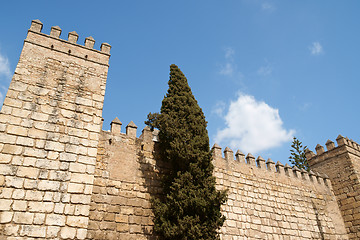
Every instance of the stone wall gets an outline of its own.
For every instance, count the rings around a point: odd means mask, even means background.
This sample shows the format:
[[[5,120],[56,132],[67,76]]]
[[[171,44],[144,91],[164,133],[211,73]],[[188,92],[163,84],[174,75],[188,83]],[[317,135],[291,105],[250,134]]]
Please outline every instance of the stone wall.
[[[275,164],[270,158],[267,162],[259,156],[256,160],[250,153],[245,159],[245,155],[238,151],[235,159],[232,151],[227,147],[224,152],[225,158],[221,156],[221,148],[217,145],[213,146],[214,155],[215,175],[217,179],[217,185],[219,189],[228,189],[228,200],[222,209],[227,219],[222,229],[222,239],[242,239],[246,237],[250,239],[347,239],[343,221],[334,196],[332,192],[331,184],[327,179],[314,174],[310,174],[295,167],[291,169],[289,165],[284,166],[280,163]]]
[[[152,214],[150,198],[160,192],[159,174],[161,170],[166,169],[160,160],[156,160],[155,151],[155,140],[157,136],[147,128],[144,129],[140,138],[136,138],[136,126],[131,122],[126,129],[126,134],[120,132],[121,126],[121,122],[116,118],[111,124],[111,132],[103,131],[100,138],[94,184],[93,193],[91,201],[90,217],[88,235],[88,239],[154,239],[152,228]]]
[[[76,44],[78,37],[75,31],[68,34],[68,41],[60,39],[61,29],[53,26],[50,35],[42,33],[42,23],[38,20],[34,20],[29,29],[17,67],[2,107],[0,114],[0,239],[43,238],[82,239],[86,237],[91,196],[92,192],[97,151],[101,127],[102,111],[111,45],[103,44],[100,51],[92,49],[95,41],[90,37],[85,39],[85,46]]]
[[[348,239],[343,220],[329,179],[324,175],[312,172],[308,173],[281,163],[276,164],[270,160],[266,161],[260,157],[256,159],[249,153],[245,160],[245,155],[238,151],[234,160],[234,154],[229,148],[225,149],[223,158],[220,146],[214,145],[213,150],[213,155],[218,189],[228,189],[229,198],[226,204],[221,209],[227,219],[221,231],[221,239],[315,239]],[[120,133],[121,123],[117,118],[112,123],[111,132],[104,131],[101,135],[94,188],[91,204],[88,239],[155,239],[152,230],[152,216],[150,198],[160,192],[159,176],[166,167],[156,156],[156,132],[151,132],[148,128],[144,129],[140,138],[136,138],[134,131],[135,127],[132,121],[127,127],[126,133]]]
[[[307,152],[307,157],[309,160],[309,164],[312,169],[326,173],[329,177],[332,183],[334,192],[336,196],[339,207],[342,213],[346,228],[350,239],[360,239],[360,146],[353,141],[338,135],[337,142],[338,146],[336,148],[334,142],[328,140],[326,144],[327,151],[324,151],[324,149],[321,145],[317,145],[316,149],[317,155],[310,151]]]

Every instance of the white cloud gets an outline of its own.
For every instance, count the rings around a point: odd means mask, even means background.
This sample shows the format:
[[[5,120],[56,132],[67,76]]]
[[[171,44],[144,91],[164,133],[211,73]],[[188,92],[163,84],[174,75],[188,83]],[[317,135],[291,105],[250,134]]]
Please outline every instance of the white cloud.
[[[313,42],[311,46],[310,45],[309,49],[311,53],[311,55],[319,55],[323,53],[323,49],[322,45],[318,42]]]
[[[282,120],[280,118],[278,109],[274,109],[264,102],[256,100],[253,96],[240,93],[239,92],[237,100],[231,102],[227,113],[225,114],[224,119],[226,124],[225,128],[218,131],[215,137],[215,141],[220,144],[226,144],[234,150],[239,149],[246,153],[250,152],[254,154],[261,151],[280,146],[282,143],[290,141],[295,133],[295,130],[288,130],[284,129]]]

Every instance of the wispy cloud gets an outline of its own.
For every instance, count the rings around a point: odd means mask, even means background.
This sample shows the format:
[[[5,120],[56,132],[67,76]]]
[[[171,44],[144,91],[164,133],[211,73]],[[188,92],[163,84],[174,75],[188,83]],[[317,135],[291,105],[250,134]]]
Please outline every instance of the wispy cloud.
[[[268,2],[263,2],[261,5],[261,9],[265,11],[274,11],[276,9],[274,5]]]
[[[280,118],[278,109],[273,108],[264,102],[255,100],[254,96],[239,93],[237,99],[231,102],[227,113],[223,117],[225,121],[226,127],[218,131],[214,140],[220,144],[225,144],[229,146],[234,150],[239,149],[242,151],[256,153],[265,150],[280,146],[282,143],[290,141],[296,130],[288,130],[284,129],[282,120]]]
[[[223,117],[223,116],[226,106],[225,102],[221,101],[218,101],[214,107],[212,109],[211,113],[216,114],[218,116]]]
[[[236,65],[234,63],[234,58],[235,50],[230,47],[228,47],[224,49],[225,53],[225,63],[223,64],[221,64],[219,73],[222,75],[227,76],[233,76],[236,69]]]
[[[11,75],[10,70],[10,65],[8,60],[5,56],[0,53],[0,75],[5,75],[3,76],[9,77]]]
[[[310,108],[312,104],[308,102],[304,103],[298,107],[300,111],[306,111]]]
[[[225,63],[225,64],[221,66],[221,68],[219,72],[221,75],[228,76],[233,76],[234,74],[234,64],[229,62]]]
[[[1,107],[4,100],[5,95],[7,90],[7,87],[4,87],[8,85],[9,81],[11,78],[10,64],[8,58],[5,56],[0,52],[0,107]]]
[[[271,75],[271,74],[273,70],[273,69],[270,63],[266,60],[265,59],[266,64],[265,65],[260,67],[257,72],[259,74],[257,75],[266,76]]]
[[[319,42],[315,41],[317,42],[313,42],[311,46],[310,45],[309,49],[311,53],[311,55],[319,55],[323,53],[324,52],[323,49],[322,45]]]

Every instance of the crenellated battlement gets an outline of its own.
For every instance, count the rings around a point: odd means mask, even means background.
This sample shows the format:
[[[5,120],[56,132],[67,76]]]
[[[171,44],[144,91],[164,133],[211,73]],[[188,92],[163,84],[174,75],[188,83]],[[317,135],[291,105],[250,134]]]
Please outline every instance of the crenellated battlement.
[[[323,146],[319,144],[315,147],[316,154],[312,151],[308,149],[307,148],[305,154],[310,166],[315,166],[319,163],[323,162],[325,159],[329,159],[343,154],[347,154],[350,153],[360,157],[360,145],[353,140],[348,138],[341,135],[340,135],[336,138],[337,146],[336,146],[334,142],[330,140],[327,140],[325,144],[327,151],[325,151]]]
[[[222,157],[222,149],[216,142],[212,148],[214,160],[222,166],[228,169],[249,167],[253,170],[265,171],[269,173],[279,174],[279,175],[312,183],[317,184],[331,188],[331,184],[327,175],[315,171],[311,171],[307,172],[306,170],[297,168],[296,166],[292,167],[288,164],[284,166],[279,160],[276,164],[273,160],[269,158],[266,160],[259,155],[256,159],[250,152],[246,155],[239,150],[235,153],[235,158],[232,150],[228,147],[225,148],[224,153],[224,157]]]
[[[137,133],[137,128],[136,124],[132,121],[125,127],[125,133],[122,133],[121,130],[122,122],[116,117],[110,124],[110,130],[108,131],[102,131],[104,132],[114,136],[127,136],[125,137],[136,139]],[[158,133],[159,131],[155,129],[156,130],[151,131],[150,127],[146,126],[141,132],[141,135],[138,137],[143,141],[149,143],[158,142]]]
[[[108,65],[110,55],[111,45],[107,43],[102,43],[99,50],[94,49],[95,41],[93,37],[86,37],[83,45],[78,44],[79,35],[74,31],[68,33],[68,39],[64,40],[60,38],[62,31],[59,26],[55,26],[51,27],[51,30],[49,35],[42,33],[43,23],[39,20],[33,20],[29,29],[27,37],[25,41],[51,50],[57,53],[61,53],[88,61],[97,62],[95,63],[101,64]]]

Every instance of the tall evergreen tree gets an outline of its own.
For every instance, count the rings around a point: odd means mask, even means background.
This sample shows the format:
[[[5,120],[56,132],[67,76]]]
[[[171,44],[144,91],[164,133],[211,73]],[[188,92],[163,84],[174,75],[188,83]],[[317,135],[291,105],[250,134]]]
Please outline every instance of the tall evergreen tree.
[[[291,154],[289,158],[290,163],[294,166],[296,166],[301,169],[306,169],[304,170],[309,171],[309,167],[308,162],[306,158],[305,151],[307,148],[307,146],[302,147],[302,142],[300,141],[295,137],[293,137],[293,141],[291,147],[292,149],[290,150]]]
[[[208,133],[206,127],[207,123],[203,113],[191,91],[186,78],[179,68],[173,64],[170,68],[169,90],[163,100],[160,113],[149,114],[148,119],[145,123],[151,127],[159,128],[159,148],[162,159],[170,163],[171,170],[163,179],[163,197],[153,199],[154,215],[154,230],[162,239],[181,240],[208,240],[219,239],[218,231],[225,219],[220,212],[220,206],[225,202],[227,197],[225,192],[216,190],[215,185],[215,178],[212,174],[214,168],[210,151]]]

